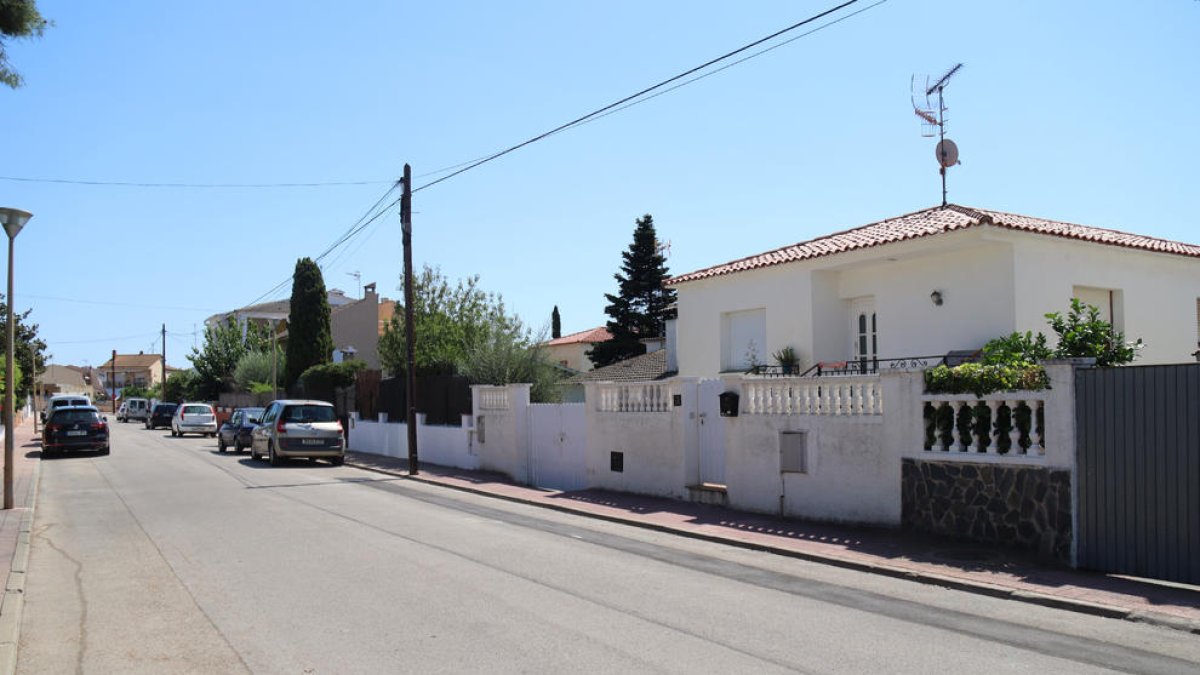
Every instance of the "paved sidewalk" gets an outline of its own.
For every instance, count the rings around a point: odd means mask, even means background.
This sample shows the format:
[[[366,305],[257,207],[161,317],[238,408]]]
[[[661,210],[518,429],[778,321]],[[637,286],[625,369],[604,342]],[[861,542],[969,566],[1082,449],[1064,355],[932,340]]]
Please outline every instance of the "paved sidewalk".
[[[350,451],[346,462],[356,467],[546,508],[846,567],[989,595],[1108,617],[1147,622],[1200,634],[1200,586],[1179,585],[1075,570],[1044,563],[1018,553],[893,530],[806,523],[677,500],[599,490],[551,491],[519,485],[498,474],[421,464],[419,477],[408,477],[406,460]]]
[[[0,673],[11,673],[15,668],[18,638],[24,601],[25,575],[36,495],[37,478],[40,465],[40,442],[34,432],[34,425],[31,418],[16,427],[14,434],[13,491],[13,510],[0,510],[0,580],[5,580],[4,593],[0,598]]]

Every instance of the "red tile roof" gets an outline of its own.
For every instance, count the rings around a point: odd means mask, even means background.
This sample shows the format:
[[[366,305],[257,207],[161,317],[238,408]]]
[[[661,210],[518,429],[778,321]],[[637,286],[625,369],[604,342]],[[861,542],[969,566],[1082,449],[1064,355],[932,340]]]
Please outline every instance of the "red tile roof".
[[[988,225],[1002,228],[1150,251],[1195,257],[1200,257],[1200,246],[1113,230],[950,204],[944,208],[938,207],[923,210],[810,240],[726,263],[677,276],[667,281],[667,286],[786,263],[805,260],[968,228]]]
[[[566,335],[549,341],[546,345],[561,345],[581,343],[596,343],[603,342],[613,339],[611,334],[604,326],[595,328]]]

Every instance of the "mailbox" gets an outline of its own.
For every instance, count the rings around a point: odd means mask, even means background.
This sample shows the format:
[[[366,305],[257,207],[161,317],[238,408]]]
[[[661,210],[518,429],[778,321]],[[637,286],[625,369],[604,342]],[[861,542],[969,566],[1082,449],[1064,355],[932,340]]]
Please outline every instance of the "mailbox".
[[[719,394],[719,399],[720,415],[723,417],[738,417],[739,393],[731,391],[727,391]]]

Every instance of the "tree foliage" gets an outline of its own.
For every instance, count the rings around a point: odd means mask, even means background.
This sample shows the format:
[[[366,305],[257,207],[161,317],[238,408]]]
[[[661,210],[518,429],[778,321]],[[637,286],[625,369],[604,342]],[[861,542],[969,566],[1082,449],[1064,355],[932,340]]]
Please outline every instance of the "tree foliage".
[[[440,271],[426,265],[414,279],[415,366],[418,375],[442,375],[457,374],[469,351],[490,335],[493,329],[522,333],[523,329],[520,319],[507,314],[501,297],[481,290],[478,275],[457,282],[453,287]],[[394,375],[406,372],[405,323],[402,303],[397,303],[396,310],[379,341],[380,360],[385,369]]]
[[[14,38],[40,37],[50,24],[40,13],[34,0],[0,0],[0,82],[12,88],[20,87],[23,81],[20,75],[9,65],[6,43]]]
[[[353,359],[337,363],[330,363],[317,365],[309,368],[301,376],[304,397],[333,402],[337,389],[348,387],[355,384],[357,373],[367,368],[364,361]]]
[[[551,318],[551,339],[557,339],[561,337],[561,319],[558,307],[556,304],[553,308]]]
[[[203,349],[193,348],[189,357],[195,370],[194,379],[190,384],[189,397],[198,400],[215,400],[222,392],[233,391],[235,384],[235,369],[242,356],[249,351],[262,350],[268,341],[269,329],[251,324],[246,325],[244,337],[243,330],[233,319],[206,328]]]
[[[239,359],[234,369],[233,379],[238,391],[253,392],[255,384],[265,384],[271,390],[273,372],[276,379],[283,376],[286,358],[282,351],[277,349],[274,360],[269,346],[264,350],[246,351]]]
[[[21,365],[14,361],[14,370],[15,374],[13,380],[15,384],[14,393],[14,407],[18,409],[24,406],[26,401],[26,396],[20,393],[24,380]],[[3,409],[4,394],[7,390],[8,375],[7,374],[7,359],[0,359],[0,409]]]
[[[467,350],[460,372],[476,384],[503,385],[518,383],[531,383],[531,400],[538,403],[556,402],[562,397],[558,385],[563,377],[562,372],[549,361],[546,351],[540,346],[544,339],[532,339],[524,332],[509,326],[497,325],[492,327],[484,338]]]
[[[45,372],[46,361],[50,356],[46,351],[48,344],[38,336],[39,325],[28,322],[32,309],[14,315],[14,361],[18,368],[18,372],[27,375],[18,379],[14,397],[20,401],[25,401],[32,391],[34,379]],[[7,347],[7,324],[8,306],[3,294],[0,294],[0,360],[4,360]]]
[[[676,292],[663,285],[668,276],[665,258],[660,254],[652,216],[647,214],[637,220],[632,243],[622,254],[621,272],[613,275],[618,284],[618,293],[604,295],[609,302],[604,311],[610,317],[606,325],[613,338],[595,345],[588,355],[595,366],[599,367],[645,353],[643,338],[663,337],[670,307],[675,300]]]
[[[330,310],[326,288],[320,268],[308,257],[298,260],[295,267],[288,322],[288,336],[286,352],[286,371],[281,383],[288,390],[298,382],[301,375],[310,367],[327,363],[332,360],[333,346]]]
[[[168,377],[162,392],[159,397],[162,401],[173,402],[182,402],[192,400],[202,400],[206,398],[201,392],[201,382],[195,370],[181,370],[171,373]]]

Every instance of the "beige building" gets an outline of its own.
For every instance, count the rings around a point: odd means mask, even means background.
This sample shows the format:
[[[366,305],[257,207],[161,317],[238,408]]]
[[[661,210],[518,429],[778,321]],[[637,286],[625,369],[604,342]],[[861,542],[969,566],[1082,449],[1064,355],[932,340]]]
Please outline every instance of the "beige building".
[[[331,329],[335,352],[333,358],[335,362],[353,358],[364,361],[370,369],[381,369],[378,347],[379,339],[395,311],[395,303],[387,298],[378,296],[375,283],[369,283],[363,287],[364,297],[360,300],[331,308]]]
[[[163,357],[158,354],[147,354],[140,352],[135,355],[116,355],[114,365],[114,359],[110,359],[96,369],[103,380],[106,388],[113,388],[120,389],[126,386],[152,387],[162,382],[163,366]]]
[[[585,372],[593,369],[593,365],[587,354],[597,343],[609,340],[613,337],[605,327],[599,327],[571,334],[551,340],[543,345],[546,350],[549,361],[565,368],[578,372]]]

